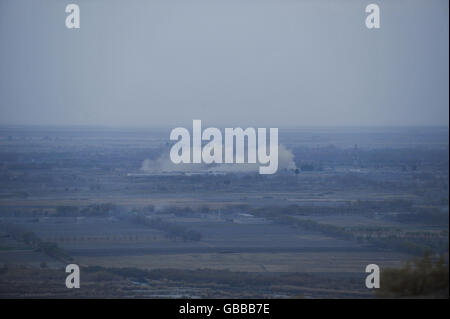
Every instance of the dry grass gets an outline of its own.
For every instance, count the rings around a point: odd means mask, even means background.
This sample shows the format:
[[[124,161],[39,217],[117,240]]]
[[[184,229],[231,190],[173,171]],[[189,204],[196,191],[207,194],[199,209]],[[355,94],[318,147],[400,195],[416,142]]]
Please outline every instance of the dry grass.
[[[233,271],[258,272],[329,272],[333,273],[358,272],[364,272],[366,265],[376,263],[381,267],[399,267],[403,261],[408,259],[408,255],[384,252],[376,253],[368,251],[367,253],[354,253],[336,252],[331,254],[327,252],[287,253],[230,253],[178,254],[156,255],[128,256],[86,257],[80,256],[76,260],[84,265],[96,265],[106,267],[134,267],[144,269],[160,269],[165,268],[188,269],[199,269],[203,268],[216,269],[227,269]]]

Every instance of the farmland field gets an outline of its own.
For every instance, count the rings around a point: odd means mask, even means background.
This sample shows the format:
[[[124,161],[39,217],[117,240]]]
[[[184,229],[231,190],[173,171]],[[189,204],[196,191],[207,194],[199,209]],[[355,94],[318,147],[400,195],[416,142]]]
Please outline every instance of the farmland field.
[[[3,187],[0,192],[0,296],[71,296],[62,288],[65,264],[79,264],[85,276],[85,290],[72,296],[135,297],[276,297],[289,298],[303,296],[314,298],[331,297],[373,298],[375,294],[364,287],[365,265],[376,263],[382,269],[397,269],[429,252],[435,261],[442,255],[448,266],[448,130],[393,130],[387,140],[382,129],[356,134],[349,130],[317,130],[311,143],[311,133],[300,130],[281,130],[281,142],[288,147],[298,172],[285,170],[271,177],[245,173],[214,174],[158,173],[146,171],[143,164],[160,157],[165,151],[165,130],[144,131],[95,129],[84,131],[77,130],[2,128],[0,138],[2,164],[0,175]],[[33,279],[37,286],[29,292]],[[95,288],[99,282],[104,289]]]

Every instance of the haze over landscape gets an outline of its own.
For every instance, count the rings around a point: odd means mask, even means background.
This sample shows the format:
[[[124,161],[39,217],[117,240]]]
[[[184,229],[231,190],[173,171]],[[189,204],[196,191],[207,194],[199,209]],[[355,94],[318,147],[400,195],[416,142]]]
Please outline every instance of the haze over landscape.
[[[80,0],[81,29],[67,29],[64,1],[0,0],[0,298],[445,298],[449,298],[449,2],[445,0],[379,1],[381,29],[366,28],[365,1],[297,0]],[[67,289],[66,265],[78,264],[81,274],[81,289]],[[380,288],[374,289],[366,285],[366,266],[374,264],[380,266]],[[213,162],[203,130],[213,127],[215,157]],[[270,141],[260,130],[230,131],[233,127],[270,129]],[[276,170],[261,175],[261,167],[275,163]]]

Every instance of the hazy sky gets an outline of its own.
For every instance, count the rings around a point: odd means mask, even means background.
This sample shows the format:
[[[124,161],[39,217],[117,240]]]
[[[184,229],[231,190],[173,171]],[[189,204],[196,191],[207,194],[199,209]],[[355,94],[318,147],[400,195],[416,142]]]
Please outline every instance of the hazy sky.
[[[106,0],[67,1],[55,0],[0,0],[0,124],[113,125],[163,126],[192,125],[192,119],[200,119],[210,125],[275,126],[335,126],[448,125],[449,107],[449,15],[448,0],[399,1],[203,0],[118,1]],[[365,6],[373,1],[381,7],[381,30],[368,30],[365,25]],[[81,28],[68,30],[65,26],[65,6],[71,2],[79,4],[81,12]]]

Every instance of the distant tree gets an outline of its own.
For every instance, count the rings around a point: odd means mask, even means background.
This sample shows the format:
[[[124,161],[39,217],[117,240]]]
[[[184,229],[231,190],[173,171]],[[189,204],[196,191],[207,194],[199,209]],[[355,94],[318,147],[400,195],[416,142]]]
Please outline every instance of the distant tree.
[[[426,253],[423,258],[417,259],[411,263],[406,263],[405,266],[399,269],[386,269],[381,271],[380,287],[376,292],[377,297],[386,298],[413,297],[434,297],[449,298],[449,265],[444,263],[444,258],[442,257],[434,263],[429,253]]]

